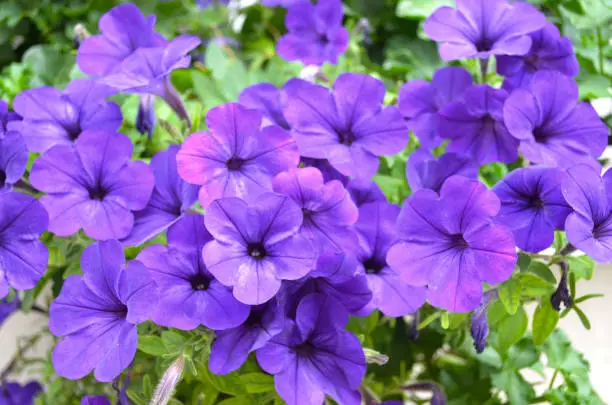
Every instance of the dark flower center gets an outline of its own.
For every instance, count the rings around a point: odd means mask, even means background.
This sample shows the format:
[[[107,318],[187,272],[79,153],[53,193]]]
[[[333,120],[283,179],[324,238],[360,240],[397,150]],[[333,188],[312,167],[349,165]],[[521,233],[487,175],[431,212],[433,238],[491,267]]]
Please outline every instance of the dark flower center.
[[[363,263],[364,268],[367,274],[377,274],[381,272],[386,266],[386,263],[384,259],[376,257],[371,257],[366,260]]]
[[[252,308],[248,318],[247,319],[244,324],[246,326],[250,327],[254,327],[259,325],[262,323],[262,319],[265,312],[265,311]]]
[[[529,197],[528,202],[529,207],[537,209],[540,209],[544,207],[544,203],[538,195],[533,196]]]
[[[328,38],[326,34],[321,34],[318,41],[321,46],[325,46],[329,44],[331,42],[329,38]]]
[[[534,128],[533,133],[534,138],[536,143],[542,144],[546,144],[548,140],[548,135],[540,128]]]
[[[7,178],[5,171],[1,170],[0,171],[0,188],[4,188],[5,186],[6,180],[6,176]]]
[[[232,157],[226,161],[226,165],[229,171],[235,171],[239,170],[242,166],[244,163],[246,161],[237,157]]]
[[[477,41],[476,41],[475,45],[478,51],[490,51],[493,46],[496,43],[495,39],[489,37],[485,34],[483,33],[482,37]]]
[[[295,347],[295,351],[298,355],[307,357],[313,354],[316,350],[315,346],[311,343],[308,341],[305,342]]]
[[[89,197],[92,201],[93,200],[103,201],[105,197],[109,194],[109,191],[105,189],[102,185],[99,184],[89,190]]]
[[[262,260],[266,257],[267,253],[263,244],[259,243],[255,243],[253,244],[249,244],[247,248],[248,253],[253,259],[258,260]]]
[[[344,145],[351,146],[357,139],[353,132],[349,128],[349,130],[341,132],[341,131],[338,132],[339,138],[340,143]]]
[[[202,274],[198,274],[194,276],[189,280],[193,290],[198,291],[203,291],[207,290],[210,284],[210,279]]]
[[[310,220],[314,212],[306,208],[302,208],[303,220],[305,221]]]
[[[469,244],[468,243],[464,238],[463,234],[459,233],[460,234],[456,234],[450,235],[450,239],[451,245],[455,248],[464,249],[469,248]]]
[[[64,129],[66,130],[68,137],[71,141],[74,141],[78,138],[82,131],[82,129],[79,121],[77,119],[77,121],[70,123],[65,123],[64,125]]]

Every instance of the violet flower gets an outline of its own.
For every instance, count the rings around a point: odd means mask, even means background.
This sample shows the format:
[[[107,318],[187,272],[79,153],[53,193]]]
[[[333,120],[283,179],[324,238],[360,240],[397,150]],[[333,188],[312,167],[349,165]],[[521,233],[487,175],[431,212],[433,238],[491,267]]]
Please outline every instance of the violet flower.
[[[75,79],[62,92],[52,87],[41,87],[27,90],[17,95],[14,101],[14,110],[24,117],[19,126],[20,131],[30,151],[42,153],[56,145],[71,145],[78,139],[82,132],[88,130],[109,131],[113,132],[118,130],[122,123],[122,116],[120,108],[116,103],[105,101],[109,97],[117,92],[111,88],[98,82],[87,79]]]
[[[189,183],[201,185],[199,196],[200,203],[206,208],[215,199],[227,197],[235,197],[255,199],[261,194],[272,191],[272,180],[276,174],[297,166],[299,158],[296,144],[288,132],[277,126],[268,126],[260,130],[262,117],[258,111],[246,108],[237,103],[229,103],[213,108],[207,113],[206,120],[209,132],[196,132],[186,139],[177,155],[178,172],[183,179]]]
[[[49,220],[48,215],[41,203],[33,197],[13,192],[0,194],[0,248],[0,299],[8,295],[9,287],[19,290],[28,290],[35,286],[46,270],[49,255],[47,247],[38,239],[48,227]]]
[[[63,337],[54,349],[52,359],[56,371],[60,376],[70,379],[81,379],[95,369],[94,376],[98,381],[109,382],[118,376],[132,361],[137,350],[138,338],[136,325],[149,319],[157,304],[158,296],[157,288],[146,267],[138,261],[133,261],[126,265],[122,247],[116,240],[94,243],[84,250],[81,260],[81,265],[84,275],[72,275],[66,279],[59,296],[51,305],[50,310],[49,329],[54,335]]]
[[[172,145],[166,150],[158,153],[151,159],[150,166],[155,179],[155,186],[147,206],[142,210],[134,212],[134,226],[129,236],[121,241],[126,246],[137,246],[153,238],[184,217],[197,200],[199,186],[186,183],[178,176],[176,156],[179,150],[179,145]]]
[[[204,226],[204,218],[199,215],[188,215],[173,225],[168,232],[168,247],[161,245],[153,245],[146,247],[136,258],[147,267],[162,294],[157,309],[153,314],[153,320],[156,324],[190,331],[201,324],[210,329],[219,330],[236,327],[245,321],[249,313],[249,306],[237,301],[232,294],[231,288],[225,286],[215,279],[205,266],[202,251],[205,244],[213,239]]]
[[[0,138],[0,193],[12,190],[14,185],[18,182],[25,173],[28,162],[28,149],[20,133],[14,131],[10,131]]]
[[[212,345],[209,361],[209,368],[211,372],[223,375],[238,369],[246,362],[249,354],[263,347],[275,336],[283,331],[285,324],[285,318],[282,309],[275,298],[263,304],[252,306],[250,314],[243,324],[234,328],[215,332],[215,340]]]
[[[439,53],[441,58],[447,61],[476,57],[482,59],[486,59],[494,55],[523,55],[528,54],[532,41],[528,34],[541,29],[546,23],[545,15],[528,3],[520,2],[510,3],[506,0],[456,0],[456,8],[445,6],[439,8],[426,19],[423,27],[426,34],[433,40],[439,43]]]
[[[19,310],[20,306],[20,301],[17,295],[10,301],[8,301],[8,297],[0,300],[0,326],[14,313]]]
[[[301,1],[303,0],[262,0],[262,5],[265,6],[270,7],[279,6],[287,8],[292,6]]]
[[[272,84],[268,83],[259,83],[246,88],[239,94],[239,103],[249,108],[258,110],[262,115],[262,126],[276,125],[286,130],[290,130],[291,128],[285,117],[282,110],[283,104],[281,90]]]
[[[264,371],[274,375],[276,391],[288,405],[322,405],[326,394],[342,405],[361,405],[361,395],[358,389],[365,374],[366,368],[365,356],[358,339],[352,334],[344,331],[348,318],[348,311],[332,297],[321,294],[310,294],[302,299],[297,309],[295,322],[287,322],[285,330],[256,352],[257,360]]]
[[[42,392],[43,388],[38,382],[30,382],[24,385],[14,382],[9,382],[0,386],[0,405],[34,405],[34,400],[37,395]]]
[[[146,94],[140,96],[138,110],[135,125],[136,129],[142,134],[147,134],[149,139],[151,139],[157,122],[154,105],[155,98],[152,95]]]
[[[328,160],[333,167],[345,175],[357,178],[370,178],[376,173],[379,163],[379,156],[396,154],[402,151],[408,142],[408,132],[403,118],[397,107],[383,107],[385,87],[381,81],[365,74],[344,73],[337,78],[331,92],[327,88],[298,79],[292,79],[285,85],[284,90],[287,97],[284,111],[286,119],[292,126],[292,134],[296,141],[301,155],[305,157]]]
[[[362,310],[361,315],[368,314],[375,309],[379,309],[383,314],[393,317],[403,316],[414,312],[425,303],[427,288],[420,286],[412,286],[401,280],[400,275],[388,266],[386,258],[389,249],[397,240],[396,222],[400,209],[397,205],[384,202],[377,202],[364,205],[359,209],[359,220],[355,226],[359,237],[359,249],[357,257],[360,262],[361,269],[366,275],[369,287],[372,292],[372,301]]]
[[[252,305],[262,304],[274,297],[280,288],[282,280],[295,280],[301,278],[314,268],[316,251],[310,240],[298,232],[303,220],[303,216],[299,206],[288,197],[272,193],[268,193],[259,196],[256,201],[250,205],[238,198],[225,198],[214,201],[208,208],[205,218],[206,227],[215,239],[207,244],[203,249],[204,261],[208,269],[218,281],[227,286],[233,286],[233,294],[241,302]]]
[[[4,101],[0,99],[0,138],[4,137],[8,132],[16,130],[16,123],[18,129],[19,123],[22,119],[20,115],[14,112],[9,111],[8,104]]]
[[[577,84],[569,77],[554,71],[540,71],[535,73],[528,87],[515,90],[508,98],[503,110],[504,121],[510,133],[520,141],[520,149],[525,158],[532,162],[565,168],[581,163],[586,163],[599,157],[607,146],[608,136],[608,128],[601,120],[593,107],[587,102],[578,103],[579,93]]]
[[[108,398],[104,396],[86,396],[81,399],[80,405],[112,405],[112,404]]]
[[[365,204],[372,202],[385,202],[388,200],[377,183],[371,180],[352,179],[347,183],[346,188],[355,204],[358,208]]]
[[[472,75],[463,68],[450,66],[438,70],[434,73],[431,83],[421,79],[412,80],[403,85],[399,93],[398,107],[403,116],[409,119],[408,124],[409,129],[413,131],[418,138],[422,146],[426,148],[438,147],[444,141],[438,128],[439,116],[439,110],[451,102],[461,100],[465,92],[473,83]]]
[[[463,99],[459,101],[455,101],[448,104],[440,110],[438,130],[442,136],[451,140],[446,151],[473,157],[478,163],[482,164],[495,162],[510,163],[516,160],[518,156],[518,140],[510,134],[504,123],[503,107],[508,95],[506,91],[494,88],[487,85],[474,85],[465,91]]]
[[[288,10],[285,21],[288,33],[279,39],[277,46],[277,51],[280,56],[289,61],[299,60],[305,65],[321,65],[326,62],[337,63],[338,59],[348,48],[349,36],[348,30],[342,26],[343,8],[341,0],[319,0],[315,6],[310,1],[294,1]]]
[[[334,180],[324,184],[322,173],[314,168],[301,168],[281,173],[273,181],[274,191],[290,197],[299,207],[303,214],[303,221],[298,233],[308,239],[319,253],[334,252],[351,252],[355,249],[356,237],[354,231],[351,227],[358,219],[358,210],[348,193],[340,182]]]
[[[325,182],[333,180],[338,180],[345,186],[349,183],[349,178],[341,173],[333,167],[327,159],[319,159],[300,157],[300,167],[310,167],[317,168],[322,174]]]
[[[412,191],[415,192],[421,189],[430,189],[436,192],[439,192],[446,179],[454,175],[458,175],[473,180],[478,180],[479,166],[473,159],[453,153],[446,153],[436,158],[426,149],[418,149],[409,156],[406,167],[406,173],[407,179]]]
[[[487,339],[489,333],[489,329],[487,312],[489,304],[493,301],[499,298],[496,288],[485,292],[481,302],[473,312],[470,319],[470,329],[471,335],[474,341],[474,347],[477,353],[482,353],[486,347]]]
[[[603,263],[612,261],[612,205],[609,197],[612,193],[612,171],[608,170],[602,177],[592,167],[585,165],[578,165],[567,170],[568,175],[562,184],[563,196],[573,211],[567,218],[565,225],[566,234],[569,242],[578,249],[584,252],[598,262]]]
[[[126,238],[132,230],[134,223],[134,212],[145,208],[151,196],[154,180],[151,170],[144,162],[130,160],[133,148],[130,139],[123,134],[105,131],[87,131],[80,136],[74,146],[59,145],[51,149],[36,161],[30,173],[30,181],[35,188],[48,194],[40,198],[50,217],[49,231],[61,236],[70,236],[82,228],[87,236],[99,240]]]
[[[571,42],[569,38],[561,36],[557,27],[552,23],[548,22],[543,28],[530,34],[532,40],[532,44],[528,53],[522,56],[497,56],[497,72],[506,77],[503,86],[508,91],[520,87],[524,87],[529,84],[533,76],[537,71],[546,70],[551,70],[558,71],[570,77],[575,77],[579,72],[580,67],[578,62]]]
[[[434,306],[455,312],[467,312],[477,307],[482,298],[482,283],[497,284],[507,280],[511,275],[517,260],[512,233],[505,227],[495,223],[493,219],[500,209],[500,202],[497,196],[482,184],[459,176],[452,176],[443,184],[439,195],[431,190],[423,189],[416,192],[405,202],[397,221],[399,242],[391,247],[387,256],[387,263],[410,285],[428,287],[428,300]]]
[[[529,252],[536,253],[549,247],[553,242],[555,229],[563,230],[566,218],[572,210],[563,197],[561,186],[566,174],[561,169],[534,166],[514,170],[498,183],[493,190],[501,200],[501,208],[496,221],[510,228],[514,234],[516,245],[521,249]]]

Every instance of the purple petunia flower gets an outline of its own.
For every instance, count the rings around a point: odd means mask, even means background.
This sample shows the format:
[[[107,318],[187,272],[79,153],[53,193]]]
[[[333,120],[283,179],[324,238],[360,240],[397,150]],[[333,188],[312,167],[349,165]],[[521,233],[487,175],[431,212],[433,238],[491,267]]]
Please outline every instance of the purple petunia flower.
[[[52,358],[55,369],[60,376],[71,379],[80,379],[95,369],[94,376],[99,381],[108,382],[117,377],[132,361],[136,352],[138,340],[136,325],[149,319],[157,304],[158,296],[157,289],[146,267],[138,261],[133,261],[126,265],[122,247],[116,240],[94,243],[84,250],[81,260],[81,265],[84,275],[73,275],[67,278],[57,299],[51,304],[50,311],[49,329],[54,335],[63,337],[55,347]]]
[[[281,294],[285,314],[289,317],[294,318],[300,300],[308,294],[321,293],[334,297],[353,315],[358,315],[363,308],[372,300],[372,293],[369,288],[367,279],[363,273],[358,271],[359,263],[354,255],[342,253],[324,255],[319,258],[316,268],[303,279],[285,283]]]
[[[385,87],[381,81],[370,76],[362,74],[345,73],[336,78],[332,93],[327,88],[298,79],[292,79],[283,87],[287,97],[284,114],[293,129],[292,133],[302,156],[319,159],[327,159],[333,167],[345,175],[357,178],[370,178],[376,173],[381,155],[391,155],[401,152],[408,143],[408,132],[403,118],[397,107],[383,107]]]
[[[564,168],[570,167],[580,162],[585,163],[599,157],[607,145],[608,129],[598,116],[594,108],[586,102],[578,103],[578,85],[569,77],[555,71],[541,71],[534,74],[529,87],[515,90],[508,98],[503,110],[505,124],[512,135],[520,141],[520,149],[525,158],[532,162]]]
[[[154,29],[156,19],[154,15],[145,18],[137,7],[132,4],[123,4],[114,7],[101,17],[98,24],[101,34],[88,37],[80,46],[77,55],[77,63],[79,67],[85,74],[93,76],[103,76],[116,69],[128,57],[134,53],[137,49],[144,48],[164,47],[169,43],[158,33]]]
[[[315,6],[309,1],[296,1],[289,8],[284,22],[289,32],[279,39],[277,46],[277,51],[280,56],[289,61],[299,60],[306,65],[321,65],[326,62],[337,63],[338,57],[348,49],[349,35],[348,30],[342,26],[343,13],[342,2],[338,0],[319,0]]]
[[[275,298],[264,304],[253,306],[247,320],[240,326],[230,329],[215,332],[215,340],[212,345],[209,361],[209,370],[216,374],[226,374],[239,368],[247,360],[249,353],[259,349],[268,343],[270,339],[282,332],[285,324],[285,318],[282,309]]]
[[[360,207],[365,204],[372,202],[385,202],[388,200],[377,183],[371,180],[352,179],[347,183],[346,188],[356,206]]]
[[[189,183],[201,185],[199,196],[200,202],[204,208],[217,198],[232,197],[255,199],[261,194],[272,190],[272,178],[280,172],[298,166],[299,156],[295,142],[288,132],[277,126],[270,126],[260,129],[262,117],[259,111],[248,109],[234,102],[211,109],[205,118],[210,132],[197,132],[186,139],[177,155],[178,171],[181,177]]]
[[[567,171],[568,175],[562,184],[563,196],[574,211],[566,218],[565,229],[568,240],[572,245],[581,250],[600,263],[612,261],[612,206],[610,197],[612,193],[612,171],[608,170],[602,177],[592,167],[585,165],[579,165],[571,168]]]
[[[436,158],[426,149],[418,149],[409,156],[406,167],[406,173],[407,179],[412,191],[415,192],[421,189],[430,189],[436,192],[439,192],[445,180],[454,175],[459,175],[472,180],[478,180],[479,168],[478,164],[472,159],[453,153],[446,153]]]
[[[528,54],[532,41],[528,34],[541,29],[546,23],[545,15],[529,4],[521,2],[515,2],[511,4],[506,0],[456,0],[456,9],[446,6],[439,8],[426,19],[423,27],[426,34],[433,40],[440,43],[439,52],[441,58],[447,61],[476,57],[484,59],[494,55],[523,55]]]
[[[475,309],[482,299],[482,282],[497,284],[507,280],[512,273],[517,259],[512,232],[504,226],[494,223],[493,218],[500,210],[500,202],[497,196],[482,184],[459,176],[451,176],[443,185],[439,195],[431,190],[423,189],[413,194],[404,204],[397,223],[400,242],[391,247],[387,256],[387,262],[409,285],[428,286],[428,300],[432,305],[456,312],[466,312]]]
[[[262,0],[262,5],[264,6],[271,7],[275,6],[290,7],[303,0]]]
[[[135,125],[136,129],[142,134],[147,134],[149,139],[153,138],[153,134],[157,121],[154,105],[155,100],[154,96],[148,94],[144,94],[139,97],[139,102]]]
[[[258,362],[265,371],[274,375],[276,391],[288,405],[322,405],[326,394],[342,405],[361,405],[361,395],[358,389],[365,374],[366,368],[365,356],[358,339],[352,334],[343,330],[349,319],[345,308],[332,297],[321,294],[310,294],[302,299],[297,309],[295,322],[287,322],[285,330],[256,352]]]
[[[571,211],[562,194],[561,187],[565,174],[561,169],[533,166],[519,169],[512,172],[499,182],[493,189],[501,201],[501,209],[495,220],[513,230],[516,244],[520,249],[530,252],[536,253],[550,246],[554,239],[554,229],[563,230],[566,218]]]
[[[178,176],[176,156],[179,150],[179,145],[172,145],[167,150],[157,153],[152,159],[150,164],[155,180],[155,188],[145,209],[134,212],[134,226],[129,236],[121,241],[123,245],[134,246],[139,245],[161,233],[185,216],[197,200],[199,186],[186,183]]]
[[[511,135],[504,123],[503,107],[508,95],[506,91],[493,88],[487,85],[474,85],[465,92],[463,100],[451,102],[440,110],[438,130],[441,135],[451,140],[446,152],[461,154],[473,157],[480,164],[495,162],[510,163],[516,160],[518,156],[518,140]]]
[[[30,151],[43,153],[55,145],[72,145],[82,132],[88,130],[118,131],[122,123],[122,116],[120,108],[116,103],[105,101],[109,97],[117,92],[105,85],[92,80],[84,79],[76,79],[69,83],[63,93],[52,87],[41,87],[27,90],[17,95],[14,101],[14,110],[24,118],[18,127]]]
[[[275,125],[287,130],[291,129],[290,125],[285,118],[282,108],[282,93],[277,87],[269,83],[259,83],[246,88],[239,94],[239,103],[249,108],[258,110],[262,115],[262,126]]]
[[[105,131],[87,131],[80,136],[74,146],[60,145],[51,149],[36,161],[30,174],[30,181],[35,188],[47,193],[41,201],[49,213],[50,219],[49,231],[61,236],[72,235],[82,228],[89,237],[100,240],[125,238],[131,232],[134,222],[134,212],[145,208],[150,199],[154,184],[154,178],[150,168],[142,161],[130,161],[133,147],[131,141],[123,134]]]
[[[397,239],[396,222],[400,209],[397,205],[384,202],[375,202],[359,207],[359,220],[355,226],[359,236],[359,250],[357,257],[361,264],[362,270],[366,275],[370,289],[373,295],[371,301],[361,313],[366,314],[377,308],[385,315],[395,317],[406,315],[414,312],[426,302],[426,287],[413,286],[405,283],[395,271],[388,266],[386,259],[388,250]]]
[[[19,122],[23,119],[20,115],[14,112],[9,111],[8,104],[4,101],[0,99],[0,138],[4,137],[6,134],[15,130],[15,126],[19,127]]]
[[[108,398],[104,396],[86,396],[81,399],[81,401],[80,405],[112,405],[112,404]]]
[[[42,386],[37,382],[30,382],[25,385],[21,385],[18,383],[10,382],[8,383],[4,383],[0,388],[0,405],[34,405],[34,399],[42,390]]]
[[[18,296],[15,296],[9,303],[8,298],[0,299],[0,326],[15,312],[20,308],[20,302]]]
[[[279,174],[274,180],[273,184],[275,192],[288,196],[300,207],[303,214],[303,221],[298,233],[310,240],[319,253],[332,252],[349,252],[354,250],[356,240],[355,233],[351,227],[358,219],[358,210],[347,191],[339,181],[331,181],[325,184],[320,171],[314,168],[300,168]]]
[[[434,73],[431,83],[421,79],[410,80],[400,89],[398,107],[403,116],[410,119],[407,126],[416,134],[424,148],[432,148],[438,146],[444,141],[438,129],[439,115],[439,110],[451,102],[461,100],[465,92],[473,83],[472,75],[463,68],[450,66],[440,69]]]
[[[203,216],[198,215],[188,215],[172,226],[168,232],[168,247],[161,245],[148,246],[138,255],[137,260],[143,263],[149,270],[160,291],[164,291],[157,309],[152,316],[155,324],[187,330],[193,329],[201,324],[210,329],[218,330],[236,327],[244,322],[249,314],[249,306],[237,301],[232,294],[231,288],[224,286],[207,270],[202,257],[202,249],[207,242],[211,241],[212,237],[205,228]]]
[[[280,288],[282,280],[295,280],[301,278],[315,267],[315,250],[308,238],[298,233],[304,217],[299,207],[288,197],[272,193],[266,193],[258,197],[255,203],[250,205],[238,198],[226,198],[217,200],[210,205],[205,216],[206,227],[215,239],[203,247],[204,261],[208,269],[222,284],[233,287],[234,296],[241,302],[252,305],[262,304],[274,297]]]
[[[345,186],[349,183],[349,178],[341,173],[337,170],[330,164],[328,160],[324,159],[318,159],[301,157],[300,162],[300,167],[313,167],[318,169],[322,174],[325,182],[333,180],[338,180]]]
[[[19,181],[25,172],[28,162],[28,149],[20,133],[13,131],[8,131],[4,137],[0,137],[0,193],[12,190],[14,185]]]
[[[48,215],[40,202],[32,197],[12,192],[0,194],[0,299],[6,297],[10,287],[20,290],[28,290],[35,286],[45,271],[49,256],[47,247],[38,239],[47,228],[49,220]]]
[[[497,56],[497,72],[506,77],[503,87],[509,91],[515,88],[527,86],[536,72],[543,70],[551,70],[558,71],[568,76],[575,77],[579,72],[580,67],[573,49],[570,39],[566,37],[561,37],[559,30],[553,23],[548,22],[543,28],[538,31],[531,33],[532,44],[529,52],[522,56]]]

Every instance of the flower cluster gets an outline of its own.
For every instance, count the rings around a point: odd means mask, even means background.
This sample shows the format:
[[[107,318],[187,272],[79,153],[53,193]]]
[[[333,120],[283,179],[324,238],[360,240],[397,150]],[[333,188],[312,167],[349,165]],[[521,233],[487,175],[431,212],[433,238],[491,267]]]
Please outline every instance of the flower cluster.
[[[414,314],[424,303],[453,312],[474,312],[472,329],[478,351],[482,351],[488,330],[485,307],[495,296],[493,285],[506,281],[514,272],[518,249],[536,253],[552,245],[555,230],[566,230],[570,242],[599,261],[612,261],[612,175],[601,176],[597,159],[607,143],[607,129],[588,103],[578,103],[575,56],[568,42],[533,6],[501,0],[474,2],[457,0],[457,8],[441,7],[424,22],[425,33],[440,43],[439,54],[444,60],[479,58],[485,74],[480,84],[462,67],[446,67],[436,72],[431,82],[415,79],[402,86],[397,107],[385,104],[385,83],[364,73],[339,74],[331,88],[294,77],[280,89],[265,83],[248,87],[237,100],[208,110],[205,118],[207,130],[192,133],[184,142],[157,153],[149,163],[132,159],[133,144],[119,129],[123,120],[119,107],[106,99],[119,91],[164,98],[183,120],[190,118],[169,79],[171,71],[187,66],[199,39],[185,34],[169,42],[154,30],[155,16],[144,17],[134,4],[117,5],[99,20],[100,34],[89,37],[78,47],[77,62],[90,79],[76,79],[63,92],[46,87],[25,91],[14,100],[15,115],[0,105],[0,299],[13,290],[32,289],[45,271],[49,253],[39,238],[45,230],[63,238],[81,231],[95,241],[82,251],[81,274],[68,277],[50,310],[50,331],[61,339],[52,354],[56,372],[65,378],[80,379],[93,371],[96,380],[107,382],[116,379],[133,361],[138,345],[137,325],[149,320],[160,326],[188,330],[202,326],[215,332],[208,365],[212,373],[225,374],[240,368],[252,352],[263,370],[274,376],[276,391],[290,405],[323,405],[326,394],[342,405],[361,405],[360,385],[366,370],[366,358],[358,338],[345,330],[350,316],[366,316],[376,310],[391,318]],[[269,1],[268,5],[288,5],[287,33],[277,44],[283,58],[317,65],[334,61],[347,49],[348,31],[343,27],[341,1]],[[388,201],[374,180],[382,156],[396,155],[407,147],[411,129],[422,145],[406,162],[406,177],[413,193],[400,207]],[[513,171],[491,190],[478,180],[479,166],[492,162],[513,163],[520,158],[533,164]],[[28,173],[31,186],[45,194],[39,199],[12,191],[26,170],[28,151],[41,153]],[[502,89],[486,85],[486,72],[490,57],[496,57],[498,72],[507,78]],[[149,244],[126,264],[123,247],[141,245],[166,232],[166,244]],[[142,131],[152,132],[151,99],[142,99],[139,123]],[[108,404],[104,397],[87,397],[82,404]],[[448,140],[443,155],[438,147]]]

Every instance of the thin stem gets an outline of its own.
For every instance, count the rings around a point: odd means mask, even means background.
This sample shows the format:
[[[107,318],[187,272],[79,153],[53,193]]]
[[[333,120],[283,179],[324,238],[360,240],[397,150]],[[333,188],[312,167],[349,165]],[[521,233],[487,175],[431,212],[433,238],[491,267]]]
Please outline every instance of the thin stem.
[[[559,373],[559,369],[555,370],[550,382],[548,389],[549,391],[553,389],[555,381]]]
[[[29,183],[23,178],[22,178],[13,186],[18,190],[33,196],[37,196],[38,194],[38,190],[37,190]]]
[[[576,251],[576,248],[572,245],[569,243],[560,251],[560,255],[565,256],[566,256]]]
[[[32,311],[48,316],[49,314],[47,310],[35,304],[34,304],[31,309]]]
[[[603,39],[601,29],[601,27],[597,27],[596,30],[598,46],[598,56],[599,68],[600,74],[604,75],[604,60],[603,43]]]
[[[481,77],[481,83],[485,84],[487,82],[487,78],[489,62],[489,58],[483,59],[479,58],[480,69]]]
[[[179,93],[174,87],[171,82],[169,76],[164,83],[164,91],[165,93],[163,98],[166,102],[175,112],[179,118],[187,123],[187,127],[191,128],[192,124],[188,112],[182,99]]]

